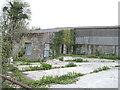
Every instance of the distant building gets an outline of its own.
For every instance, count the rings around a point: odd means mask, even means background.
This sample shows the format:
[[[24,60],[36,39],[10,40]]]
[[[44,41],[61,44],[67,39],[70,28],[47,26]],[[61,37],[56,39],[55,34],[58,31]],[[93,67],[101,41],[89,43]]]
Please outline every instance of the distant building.
[[[103,26],[99,27],[71,27],[55,28],[47,29],[37,30],[23,31],[22,34],[21,39],[18,46],[16,43],[14,50],[13,48],[14,55],[15,54],[19,51],[18,49],[19,45],[23,47],[26,47],[25,52],[25,53],[24,57],[29,60],[35,60],[42,59],[46,57],[49,57],[51,52],[51,44],[53,43],[54,33],[54,32],[58,32],[58,31],[66,29],[71,30],[75,30],[76,34],[76,39],[73,51],[76,52],[73,54],[85,54],[85,55],[98,53],[103,54],[112,54],[119,55],[120,47],[120,43],[118,42],[120,38],[119,37],[119,29],[118,27],[106,26]]]

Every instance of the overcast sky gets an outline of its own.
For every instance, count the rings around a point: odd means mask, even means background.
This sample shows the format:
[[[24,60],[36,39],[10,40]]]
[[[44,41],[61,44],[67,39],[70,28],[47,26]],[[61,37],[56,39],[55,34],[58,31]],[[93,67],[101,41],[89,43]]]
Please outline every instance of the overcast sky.
[[[64,27],[68,27],[85,26],[105,26],[118,25],[118,4],[119,0],[25,0],[30,3],[32,14],[31,16],[30,27],[34,26],[44,28]],[[0,7],[2,6],[5,1],[6,0],[0,0]]]

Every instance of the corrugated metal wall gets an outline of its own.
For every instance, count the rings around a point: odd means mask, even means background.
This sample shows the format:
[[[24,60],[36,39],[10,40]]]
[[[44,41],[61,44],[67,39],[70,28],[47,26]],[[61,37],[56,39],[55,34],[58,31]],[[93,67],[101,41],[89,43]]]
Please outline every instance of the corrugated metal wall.
[[[120,38],[118,38],[118,29],[78,29],[74,30],[76,31],[76,44],[85,44],[100,45],[118,45],[118,41]]]

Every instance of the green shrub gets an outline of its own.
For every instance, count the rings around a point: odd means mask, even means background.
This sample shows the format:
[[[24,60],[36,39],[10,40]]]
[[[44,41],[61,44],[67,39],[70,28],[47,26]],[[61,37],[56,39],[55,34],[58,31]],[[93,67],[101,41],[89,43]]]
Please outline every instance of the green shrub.
[[[72,61],[79,62],[89,62],[87,60],[79,59],[75,59]]]
[[[9,65],[8,69],[9,67],[9,71],[14,71],[12,72],[18,71],[18,69],[12,65]]]
[[[24,54],[25,56],[25,48],[22,47],[20,52],[18,52],[18,57],[23,57]]]
[[[77,65],[73,63],[70,63],[65,66],[66,67],[76,67]]]
[[[120,65],[116,65],[115,67],[120,67]]]
[[[101,54],[101,52],[100,51],[96,49],[95,55],[98,56],[102,55]]]
[[[17,81],[23,84],[27,85],[29,81],[32,81],[30,80],[24,76],[24,74],[19,71],[18,68],[17,68],[12,65],[3,65],[2,69],[3,67],[3,72],[1,73],[7,76],[10,76],[11,79],[12,77],[12,79]],[[2,87],[5,88],[13,88],[14,87],[15,83],[13,86],[13,83],[12,82],[4,81],[6,82],[2,83]],[[11,71],[13,73],[7,73]],[[20,86],[20,88],[21,88],[21,87]]]
[[[13,61],[27,61],[23,58],[25,57],[16,57],[18,58],[14,58]]]
[[[42,63],[42,65],[40,66],[42,70],[48,70],[52,68],[52,65],[46,63]]]
[[[74,61],[79,62],[83,62],[85,60],[81,59],[74,59]]]
[[[58,56],[54,56],[54,55],[49,58],[53,59],[57,59]]]
[[[106,70],[111,69],[109,67],[105,66],[101,69]]]
[[[1,56],[2,59],[2,63],[7,63],[8,62],[8,58],[12,56],[12,52],[13,44],[12,44],[8,41],[4,41],[6,42],[2,41],[1,44],[2,44],[1,51],[2,49],[1,54],[2,58]]]
[[[62,61],[65,59],[62,57],[60,57],[59,60]]]

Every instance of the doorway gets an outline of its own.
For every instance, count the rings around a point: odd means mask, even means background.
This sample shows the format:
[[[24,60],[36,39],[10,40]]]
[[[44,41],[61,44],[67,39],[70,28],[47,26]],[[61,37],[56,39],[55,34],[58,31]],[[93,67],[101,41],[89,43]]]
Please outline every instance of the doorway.
[[[48,44],[44,44],[44,57],[49,57],[50,55],[50,44],[46,43]]]

